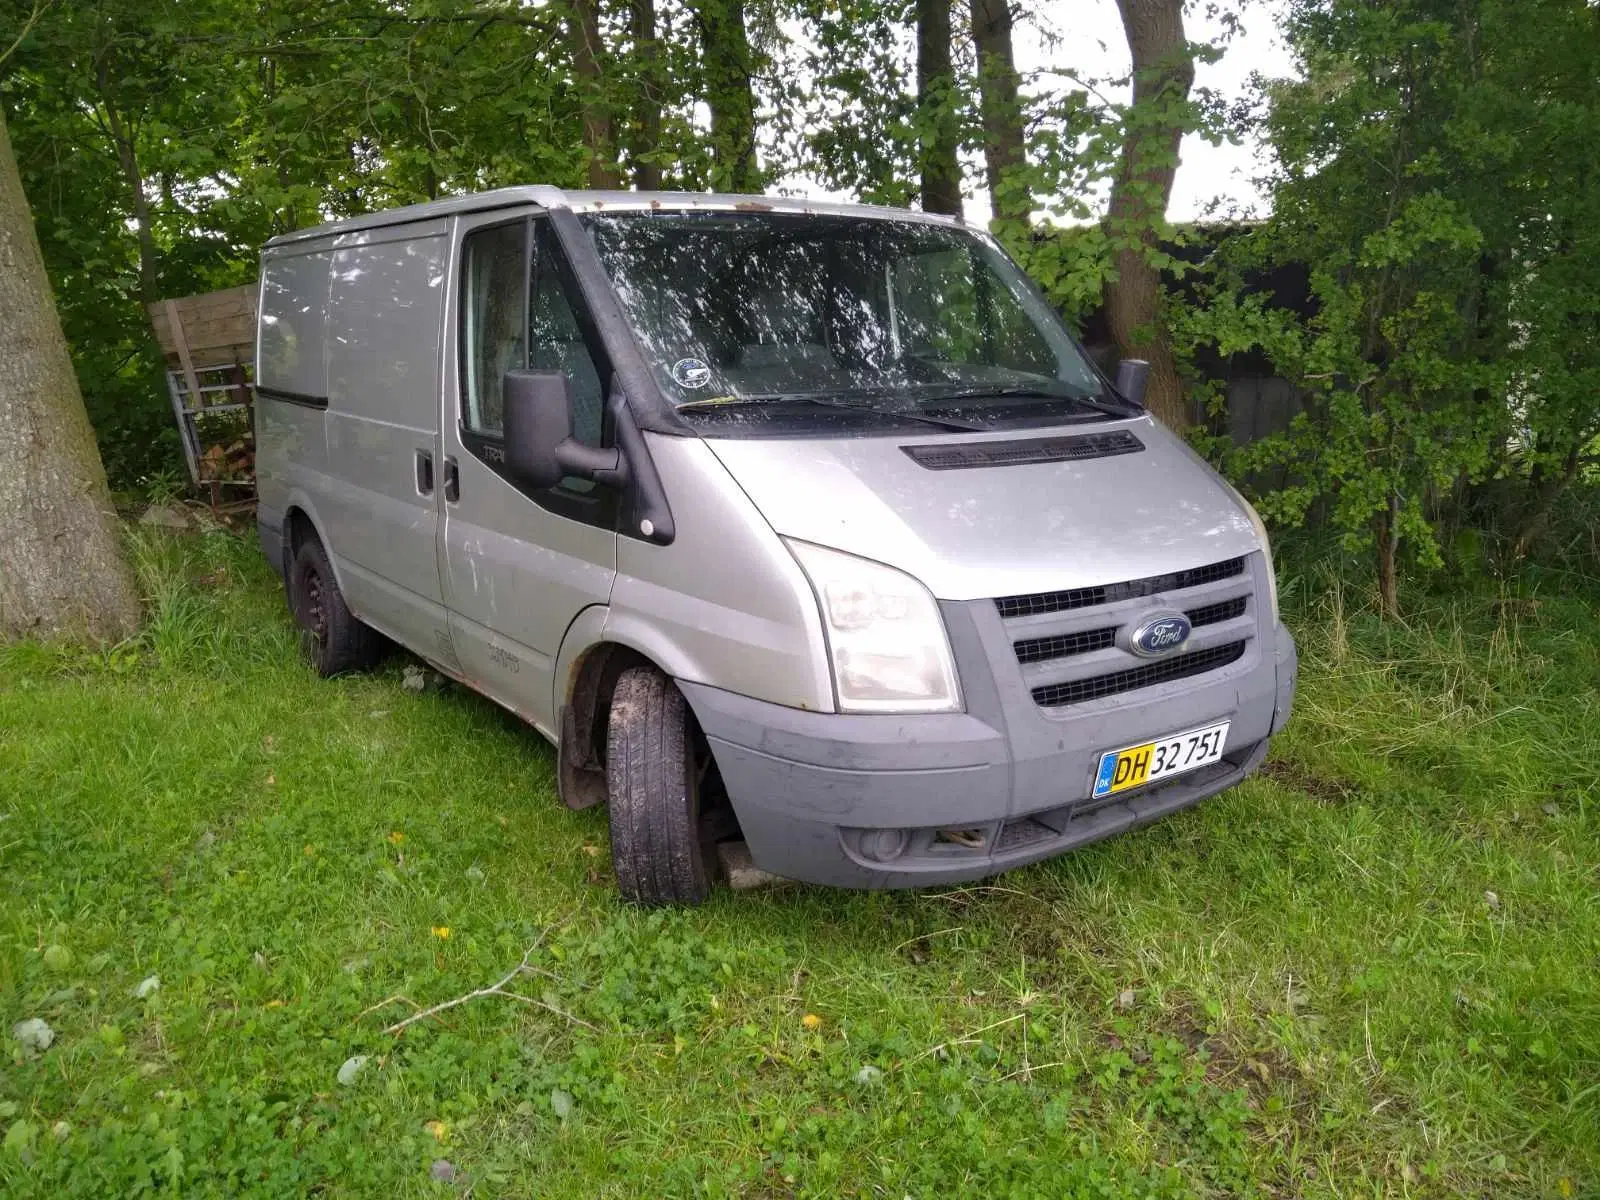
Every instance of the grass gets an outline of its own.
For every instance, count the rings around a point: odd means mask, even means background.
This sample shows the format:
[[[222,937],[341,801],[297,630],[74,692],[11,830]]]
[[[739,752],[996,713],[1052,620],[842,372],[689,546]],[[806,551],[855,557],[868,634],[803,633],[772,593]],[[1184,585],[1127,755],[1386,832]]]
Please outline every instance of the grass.
[[[1381,626],[1326,575],[1308,571],[1284,588],[1305,663],[1298,714],[1258,778],[1157,826],[985,884],[928,893],[722,892],[694,912],[646,913],[621,907],[609,881],[604,812],[569,813],[553,798],[553,756],[535,734],[458,688],[405,691],[400,658],[374,676],[319,682],[300,661],[276,584],[249,544],[216,534],[136,542],[152,623],[138,642],[98,655],[25,646],[0,651],[0,1037],[0,1193],[14,1197],[165,1192],[199,1195],[572,1196],[1575,1196],[1600,1194],[1600,651],[1593,595],[1480,595]],[[498,980],[531,950],[519,1000],[487,995],[388,1035],[392,1021]],[[55,1042],[30,1054],[11,1029],[29,1017],[47,1021]]]

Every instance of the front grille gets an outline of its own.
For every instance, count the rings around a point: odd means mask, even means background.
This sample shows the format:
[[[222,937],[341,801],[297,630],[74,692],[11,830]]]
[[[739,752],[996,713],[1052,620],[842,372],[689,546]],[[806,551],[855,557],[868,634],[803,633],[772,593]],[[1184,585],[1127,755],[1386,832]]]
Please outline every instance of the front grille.
[[[1246,568],[1246,558],[1240,557],[1188,570],[1114,584],[999,598],[995,602],[1002,618],[1007,619],[1045,614],[1113,603],[1163,592],[1195,587],[1242,575]]]
[[[1050,684],[1032,689],[1032,697],[1039,706],[1048,708],[1086,701],[1197,675],[1237,661],[1244,654],[1246,642],[1239,641],[1205,649],[1187,652],[1139,667],[1088,678]]]
[[[1117,629],[1112,627],[1017,641],[1014,646],[1019,663],[1029,663],[1082,654],[1108,648],[1115,644]]]
[[[998,598],[993,601],[1021,672],[1021,683],[1041,708],[1056,709],[1203,674],[1242,659],[1254,635],[1250,598],[1257,588],[1255,556],[1246,555],[1194,568],[1119,583]],[[1182,609],[1193,631],[1188,649],[1152,660],[1139,657],[1125,639],[1159,605]]]
[[[1075,656],[1110,648],[1115,645],[1118,629],[1114,626],[1020,640],[1013,644],[1018,661],[1025,664]],[[1247,598],[1240,596],[1190,610],[1185,614],[1194,629],[1241,617],[1246,610]]]
[[[1242,596],[1199,607],[1185,613],[1192,627],[1197,628],[1237,618],[1244,614],[1246,607],[1246,598]]]
[[[998,442],[976,442],[949,444],[925,444],[901,446],[902,451],[920,465],[932,471],[997,466],[1008,466],[1099,458],[1141,452],[1145,445],[1128,429],[1100,433]]]

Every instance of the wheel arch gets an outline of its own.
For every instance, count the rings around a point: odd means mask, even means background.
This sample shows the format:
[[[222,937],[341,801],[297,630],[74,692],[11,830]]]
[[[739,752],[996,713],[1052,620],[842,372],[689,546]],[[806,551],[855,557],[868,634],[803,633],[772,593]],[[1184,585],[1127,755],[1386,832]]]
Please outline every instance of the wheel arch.
[[[564,640],[556,677],[555,705],[558,718],[558,786],[562,802],[572,809],[587,808],[603,802],[607,795],[605,755],[609,712],[618,677],[632,666],[647,666],[672,679],[661,663],[634,645],[603,638],[605,607],[593,605],[576,619]],[[586,626],[598,636],[586,637],[580,626]]]
[[[293,493],[284,511],[283,526],[283,575],[287,582],[289,570],[301,546],[311,537],[320,543],[326,552],[335,577],[335,582],[343,594],[345,585],[337,555],[329,541],[309,499],[302,493]]]
[[[670,680],[702,678],[700,668],[679,648],[635,622],[617,623],[615,611],[606,605],[590,605],[576,616],[565,633],[554,673],[552,705],[558,728],[558,782],[564,803],[573,808],[587,808],[605,799],[605,752],[607,719],[617,677],[630,666],[648,665]]]
[[[564,638],[555,679],[559,723],[557,775],[559,797],[571,809],[585,809],[611,800],[613,786],[628,787],[629,772],[624,771],[620,783],[607,760],[614,699],[623,675],[636,668],[645,667],[680,697],[685,723],[684,746],[694,770],[695,809],[698,871],[717,870],[711,847],[722,841],[736,841],[742,838],[737,814],[723,788],[714,753],[699,724],[697,714],[679,684],[680,675],[669,668],[671,660],[629,640],[611,636],[605,607],[596,605],[580,614]],[[616,812],[611,813],[614,855],[617,845]],[[624,885],[624,896],[633,895]]]

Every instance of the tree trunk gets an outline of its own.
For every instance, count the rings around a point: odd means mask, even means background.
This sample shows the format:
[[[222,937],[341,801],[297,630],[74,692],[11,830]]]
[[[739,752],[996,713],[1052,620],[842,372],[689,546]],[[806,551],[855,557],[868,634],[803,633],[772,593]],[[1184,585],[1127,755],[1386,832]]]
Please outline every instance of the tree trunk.
[[[617,164],[612,116],[612,101],[602,77],[602,41],[600,27],[600,0],[573,0],[567,19],[567,30],[581,107],[582,136],[587,158],[587,184],[592,189],[615,189],[623,186],[622,174]]]
[[[1374,519],[1377,580],[1380,615],[1387,620],[1399,615],[1397,569],[1399,498],[1391,493],[1385,510]]]
[[[662,55],[657,30],[655,0],[631,0],[631,21],[636,77],[635,108],[632,126],[632,164],[634,186],[642,191],[660,190],[662,182],[662,168],[653,158],[659,149],[661,125]]]
[[[927,212],[958,215],[962,212],[961,175],[958,159],[959,127],[951,52],[951,19],[950,0],[917,0],[917,110],[922,142],[920,148],[922,209]]]
[[[1117,0],[1133,63],[1133,105],[1128,116],[1121,161],[1110,199],[1107,223],[1114,247],[1114,277],[1105,285],[1105,308],[1112,337],[1120,356],[1146,359],[1152,364],[1146,402],[1155,416],[1174,429],[1184,430],[1191,422],[1167,333],[1160,323],[1160,277],[1149,258],[1158,241],[1172,189],[1184,125],[1182,111],[1194,79],[1194,66],[1183,26],[1181,0]]]
[[[113,106],[107,101],[104,106],[118,162],[128,189],[139,251],[138,284],[140,305],[146,306],[160,299],[156,271],[156,249],[148,200],[145,193],[145,184],[132,135]],[[102,76],[102,91],[106,85]]]
[[[754,89],[755,60],[747,34],[744,0],[695,0],[694,11],[700,39],[705,98],[711,114],[713,161],[711,185],[714,191],[759,193],[764,185],[757,155]]]
[[[1010,0],[970,0],[971,31],[977,57],[981,123],[983,128],[986,177],[995,224],[1000,230],[1025,231],[1034,205],[1026,180],[1020,177],[1026,165],[1024,120],[1020,97],[1020,79],[1014,61],[1012,33],[1013,19]]]
[[[1519,565],[1528,555],[1547,525],[1555,504],[1575,480],[1581,465],[1583,442],[1575,442],[1567,453],[1559,472],[1541,464],[1533,473],[1530,505],[1519,525],[1509,557],[1512,565]]]
[[[0,531],[0,641],[21,637],[102,642],[126,638],[137,626],[139,609],[131,575],[120,555],[118,523],[108,496],[104,472],[73,369],[4,120],[0,114],[0,331]]]

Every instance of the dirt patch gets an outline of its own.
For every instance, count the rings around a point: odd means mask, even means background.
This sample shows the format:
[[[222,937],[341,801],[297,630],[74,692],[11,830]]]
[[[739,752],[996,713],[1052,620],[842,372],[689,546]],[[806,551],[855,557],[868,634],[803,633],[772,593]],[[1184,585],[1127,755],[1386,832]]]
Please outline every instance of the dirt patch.
[[[1182,1042],[1193,1053],[1205,1055],[1205,1077],[1211,1084],[1227,1090],[1244,1089],[1249,1107],[1257,1113],[1269,1111],[1268,1101],[1275,1097],[1278,1103],[1277,1114],[1308,1134],[1314,1130],[1317,1117],[1316,1086],[1281,1048],[1273,1046],[1245,1046],[1224,1033],[1210,1033],[1200,1012],[1186,1003],[1169,1006],[1157,1023],[1162,1032]]]
[[[1321,775],[1296,762],[1270,759],[1260,767],[1260,775],[1293,790],[1298,791],[1322,803],[1331,804],[1345,803],[1362,795],[1362,788],[1351,781],[1334,776]]]
[[[1227,1089],[1244,1088],[1254,1109],[1259,1111],[1270,1096],[1277,1094],[1283,1102],[1288,1115],[1298,1124],[1309,1127],[1314,1121],[1316,1110],[1311,1083],[1288,1056],[1279,1048],[1241,1048],[1225,1037],[1198,1035],[1199,1040],[1190,1042],[1192,1048],[1207,1053],[1206,1076],[1210,1082]]]
[[[1279,1046],[1246,1044],[1228,1033],[1207,1033],[1204,1018],[1195,1007],[1182,1003],[1167,1009],[1157,1021],[1161,1031],[1183,1042],[1193,1053],[1205,1055],[1205,1077],[1212,1085],[1229,1090],[1243,1089],[1248,1107],[1261,1119],[1258,1132],[1281,1144],[1293,1141],[1312,1146],[1324,1140],[1320,1125],[1320,1088]],[[1375,1077],[1368,1082],[1372,1116],[1383,1112],[1388,1119],[1402,1118],[1413,1109],[1405,1096],[1383,1086]],[[1268,1195],[1295,1196],[1303,1194],[1305,1182],[1285,1175],[1262,1182]]]

